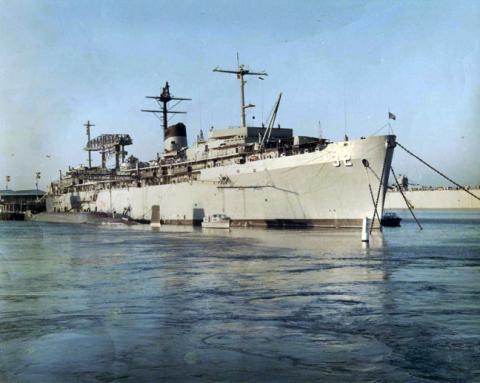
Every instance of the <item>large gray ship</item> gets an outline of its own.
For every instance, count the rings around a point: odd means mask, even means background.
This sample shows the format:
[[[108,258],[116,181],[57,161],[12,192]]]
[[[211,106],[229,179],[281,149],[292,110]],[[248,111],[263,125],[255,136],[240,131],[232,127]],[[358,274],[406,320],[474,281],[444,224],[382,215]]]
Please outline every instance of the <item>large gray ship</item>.
[[[171,109],[170,103],[190,100],[172,96],[167,82],[159,96],[149,97],[158,103],[159,108],[144,111],[158,114],[163,123],[164,151],[153,160],[143,162],[127,154],[125,148],[132,143],[131,136],[123,134],[104,134],[90,140],[90,123],[86,123],[88,139],[85,149],[88,153],[88,165],[69,169],[61,178],[50,185],[47,200],[47,212],[52,213],[75,213],[120,216],[132,221],[147,222],[151,220],[153,206],[159,206],[161,223],[191,225],[200,223],[205,216],[222,213],[230,217],[232,226],[303,227],[361,227],[363,218],[368,217],[377,223],[382,215],[391,162],[396,143],[394,135],[373,136],[335,142],[320,137],[294,136],[292,129],[274,126],[281,98],[280,94],[272,111],[269,121],[261,126],[246,126],[246,110],[254,105],[245,104],[245,76],[267,76],[262,72],[254,72],[240,65],[236,70],[213,70],[236,75],[240,83],[240,125],[236,127],[210,130],[206,138],[201,131],[190,148],[187,144],[187,130],[183,122],[168,126],[168,115],[182,113]],[[97,151],[101,156],[101,166],[92,166],[91,153]],[[109,168],[107,163],[110,156],[115,159],[113,167]]]

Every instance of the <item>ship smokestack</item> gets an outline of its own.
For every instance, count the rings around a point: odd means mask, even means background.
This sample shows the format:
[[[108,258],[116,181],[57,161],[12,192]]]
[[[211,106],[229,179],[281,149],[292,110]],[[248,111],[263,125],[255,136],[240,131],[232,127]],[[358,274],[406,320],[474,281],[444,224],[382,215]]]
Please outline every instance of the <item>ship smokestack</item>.
[[[186,126],[182,123],[178,123],[170,126],[164,131],[164,148],[165,152],[169,152],[179,150],[188,146],[187,141],[187,137]]]

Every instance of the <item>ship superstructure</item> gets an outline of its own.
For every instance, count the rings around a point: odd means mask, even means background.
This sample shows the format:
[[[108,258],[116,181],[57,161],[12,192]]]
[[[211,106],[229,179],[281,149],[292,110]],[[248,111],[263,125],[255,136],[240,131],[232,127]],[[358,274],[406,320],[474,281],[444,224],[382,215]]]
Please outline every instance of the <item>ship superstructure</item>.
[[[151,161],[143,162],[132,156],[128,157],[124,147],[132,144],[131,136],[123,134],[109,134],[90,139],[90,121],[87,127],[88,141],[84,150],[101,152],[101,166],[87,166],[69,169],[59,180],[51,184],[46,208],[51,212],[82,212],[120,214],[137,221],[149,222],[153,206],[159,206],[161,221],[165,223],[188,224],[200,224],[205,216],[224,213],[230,217],[232,225],[358,227],[364,217],[381,217],[395,141],[395,137],[391,135],[333,142],[317,137],[295,136],[292,129],[274,126],[281,99],[280,93],[267,125],[247,127],[245,111],[255,105],[245,104],[245,75],[268,76],[266,72],[253,72],[240,65],[237,70],[213,69],[218,72],[235,74],[240,81],[240,126],[223,129],[211,128],[206,139],[201,130],[192,146],[187,146],[187,130],[183,122],[168,126],[168,114],[183,114],[168,107],[171,101],[186,101],[191,99],[172,96],[167,82],[158,96],[148,96],[158,102],[159,109],[147,109],[142,111],[158,114],[161,118],[164,136],[164,153]],[[115,157],[115,167],[107,168],[107,159]]]

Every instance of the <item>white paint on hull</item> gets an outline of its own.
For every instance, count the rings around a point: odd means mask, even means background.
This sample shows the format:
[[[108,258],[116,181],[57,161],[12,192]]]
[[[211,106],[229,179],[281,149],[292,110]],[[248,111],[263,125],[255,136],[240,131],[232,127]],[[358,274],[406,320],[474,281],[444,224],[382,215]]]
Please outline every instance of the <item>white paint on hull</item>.
[[[223,212],[234,222],[286,220],[346,222],[361,227],[361,218],[373,216],[374,206],[369,188],[369,183],[376,199],[380,181],[374,176],[373,171],[380,177],[386,155],[386,177],[380,190],[379,214],[382,214],[383,199],[394,148],[387,150],[388,140],[394,141],[392,136],[376,136],[365,139],[331,144],[324,150],[296,155],[255,161],[201,170],[200,180],[173,184],[105,190],[100,190],[95,199],[94,192],[82,192],[50,197],[47,209],[61,211],[74,207],[72,201],[80,202],[82,210],[120,213],[128,209],[130,217],[136,220],[150,220],[152,205],[159,205],[162,221],[189,223],[202,220],[204,216]],[[362,159],[367,159],[373,172],[362,165]],[[223,183],[218,182],[223,178]]]

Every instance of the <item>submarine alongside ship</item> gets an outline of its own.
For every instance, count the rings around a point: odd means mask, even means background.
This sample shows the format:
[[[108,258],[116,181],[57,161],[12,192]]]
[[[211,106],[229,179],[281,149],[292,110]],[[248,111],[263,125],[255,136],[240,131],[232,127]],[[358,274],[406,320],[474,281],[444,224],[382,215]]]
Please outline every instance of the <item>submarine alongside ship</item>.
[[[215,69],[214,71],[236,75],[240,82],[240,126],[226,129],[211,129],[206,139],[201,131],[195,142],[188,148],[186,126],[182,123],[168,126],[168,115],[184,113],[170,109],[170,102],[191,100],[172,96],[167,82],[160,95],[149,97],[158,103],[159,108],[142,111],[159,114],[163,122],[164,152],[151,161],[141,162],[132,156],[128,157],[125,148],[134,142],[128,134],[106,134],[90,139],[90,123],[86,123],[88,139],[85,149],[89,157],[88,165],[70,169],[58,180],[50,184],[46,199],[47,214],[37,218],[48,220],[48,216],[65,217],[79,213],[83,216],[116,216],[132,222],[147,223],[151,221],[153,207],[159,211],[159,222],[169,224],[200,225],[205,218],[218,214],[228,216],[232,226],[299,227],[327,227],[340,228],[361,227],[363,218],[370,217],[378,228],[383,211],[391,163],[396,142],[395,135],[372,136],[355,140],[334,142],[318,137],[294,136],[292,129],[274,126],[282,94],[278,98],[267,126],[247,126],[245,115],[247,109],[254,106],[245,104],[245,76],[268,76],[263,72],[254,72],[240,65],[236,70]],[[92,166],[91,155],[95,150],[101,154],[101,166]],[[115,157],[115,168],[107,168],[107,159]]]

